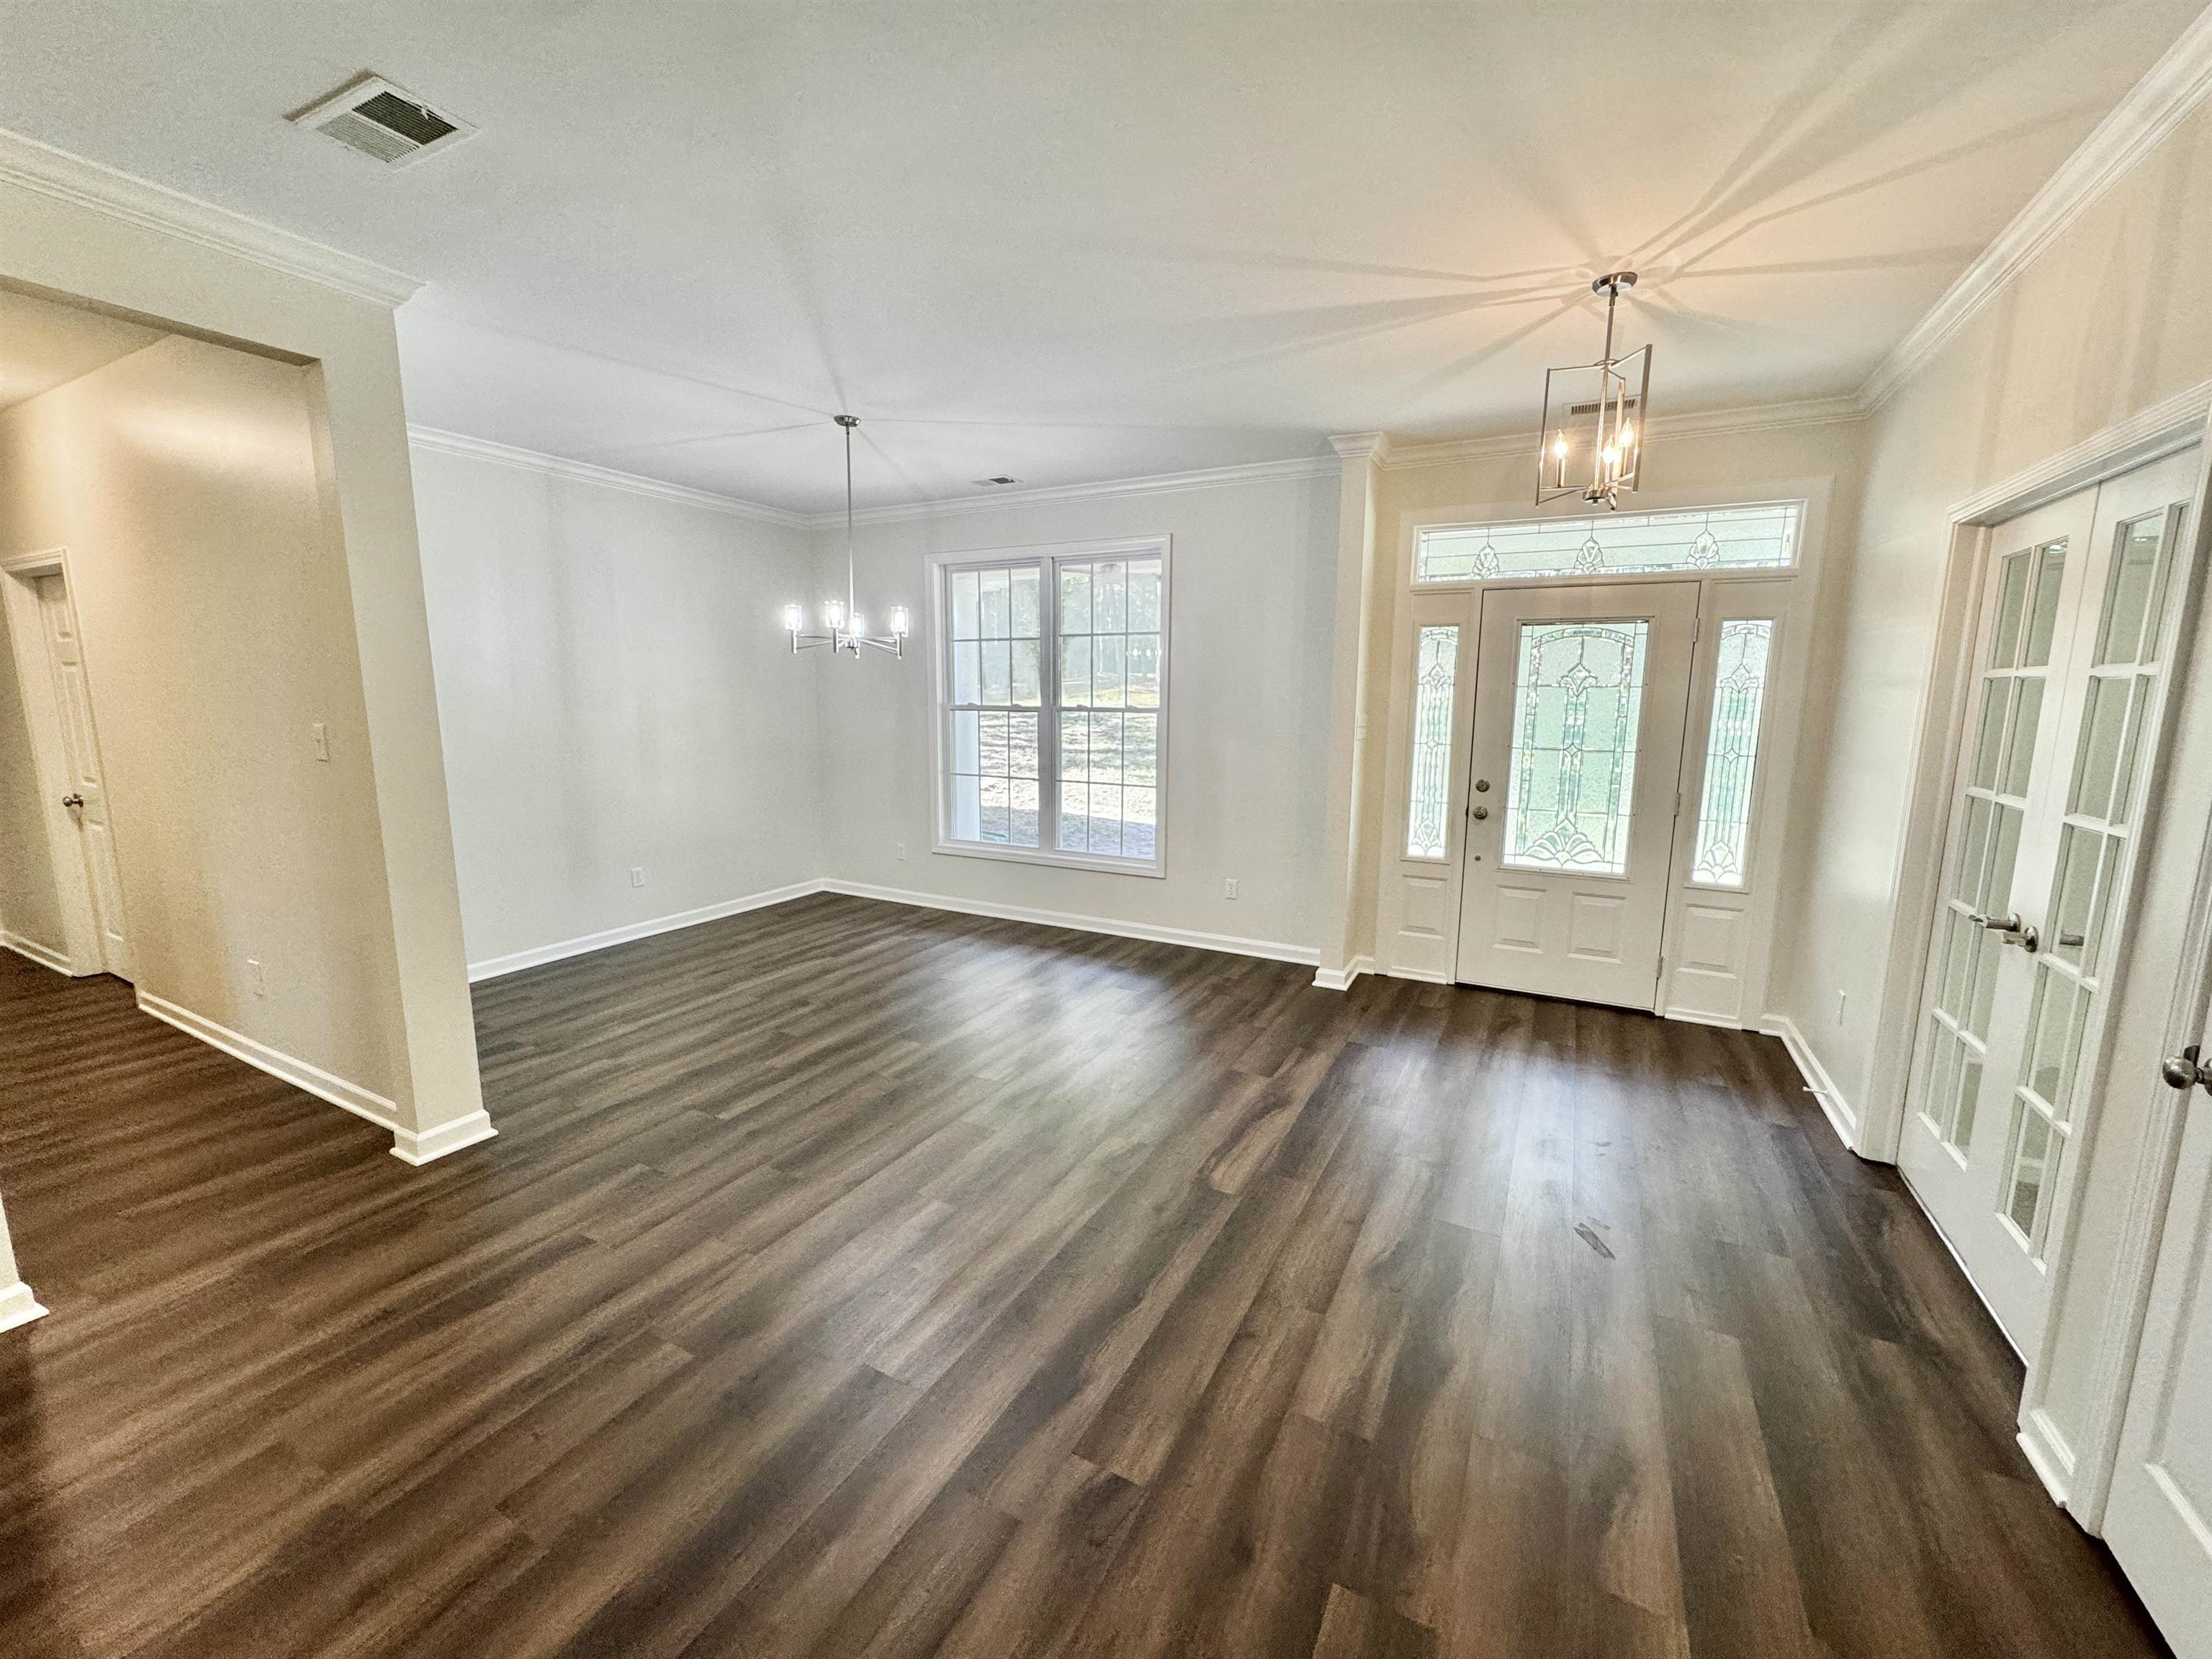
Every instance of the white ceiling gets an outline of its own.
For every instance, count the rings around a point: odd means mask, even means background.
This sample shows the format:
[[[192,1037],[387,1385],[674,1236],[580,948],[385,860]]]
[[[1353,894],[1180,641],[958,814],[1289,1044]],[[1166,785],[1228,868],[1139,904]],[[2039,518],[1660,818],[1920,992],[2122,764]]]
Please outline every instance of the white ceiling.
[[[102,367],[164,337],[158,331],[75,307],[0,288],[0,410],[7,409]]]
[[[968,481],[1002,471],[1043,485],[1314,454],[1333,430],[1449,435],[1531,426],[1541,367],[1596,355],[1589,274],[1625,262],[1643,270],[1625,334],[1656,341],[1655,414],[1838,393],[1856,386],[2192,18],[2201,0],[1960,0],[1954,3],[1254,3],[623,4],[600,0],[332,6],[0,1],[0,125],[429,279],[400,317],[411,417],[419,422],[789,507],[818,511],[842,499],[833,411],[863,416],[862,501],[975,494]],[[369,69],[483,126],[483,136],[411,169],[388,172],[281,118]]]

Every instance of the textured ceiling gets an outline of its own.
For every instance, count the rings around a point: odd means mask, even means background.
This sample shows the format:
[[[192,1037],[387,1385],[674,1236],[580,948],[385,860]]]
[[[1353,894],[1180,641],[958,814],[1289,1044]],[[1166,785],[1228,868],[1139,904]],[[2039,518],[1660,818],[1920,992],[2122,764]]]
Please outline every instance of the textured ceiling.
[[[1529,426],[1542,366],[1595,355],[1589,273],[1623,262],[1643,270],[1624,333],[1657,343],[1655,413],[1825,395],[1852,389],[2181,31],[2197,0],[1970,0],[1970,3],[958,4],[269,3],[94,4],[0,3],[0,125],[429,279],[400,315],[411,416],[422,423],[807,511],[841,499],[834,410],[863,416],[862,501],[974,494],[969,480],[1005,472],[1042,485],[1312,454],[1331,430],[1450,435]],[[484,128],[482,137],[410,170],[386,171],[281,118],[366,69],[387,76]]]

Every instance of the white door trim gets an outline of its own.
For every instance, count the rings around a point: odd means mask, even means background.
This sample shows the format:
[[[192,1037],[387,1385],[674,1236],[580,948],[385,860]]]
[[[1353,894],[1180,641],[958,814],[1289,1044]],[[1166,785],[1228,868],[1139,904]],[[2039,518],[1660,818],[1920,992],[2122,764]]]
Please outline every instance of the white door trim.
[[[0,611],[3,611],[25,713],[52,867],[63,915],[64,971],[75,977],[100,973],[106,966],[89,872],[78,833],[60,800],[68,791],[68,767],[46,641],[37,608],[36,581],[46,576],[59,576],[75,600],[66,548],[56,547],[0,558]]]
[[[1989,530],[2051,501],[2203,441],[2212,454],[2212,381],[2206,380],[1957,502],[1947,515],[1948,545],[1912,750],[1915,756],[1893,875],[1893,906],[1870,1063],[1857,1113],[1859,1129],[1851,1150],[1873,1161],[1894,1164],[1901,1141],[1929,939],[1941,897],[1942,856],[1966,709],[1973,689],[1971,646],[1980,604]],[[2198,558],[2189,576],[2193,589],[2202,562],[2205,495],[2202,479],[2191,510]],[[2164,775],[2161,750],[2151,787]]]

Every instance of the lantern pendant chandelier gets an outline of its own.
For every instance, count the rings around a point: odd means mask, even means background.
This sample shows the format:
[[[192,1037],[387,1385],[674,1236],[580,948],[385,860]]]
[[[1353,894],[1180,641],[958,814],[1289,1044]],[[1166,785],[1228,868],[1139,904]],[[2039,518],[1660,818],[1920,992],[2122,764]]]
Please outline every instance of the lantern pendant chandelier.
[[[854,574],[852,437],[859,419],[846,414],[833,417],[845,433],[846,541],[848,561],[848,592],[842,602],[832,598],[823,607],[823,622],[827,633],[802,633],[805,615],[797,604],[786,605],[781,618],[794,654],[803,649],[825,646],[858,659],[864,646],[902,657],[903,642],[909,631],[910,616],[906,605],[894,606],[889,613],[889,632],[882,635],[869,635],[865,617],[857,609]]]
[[[1649,344],[1618,358],[1613,356],[1614,314],[1620,293],[1638,282],[1635,270],[1605,273],[1592,283],[1592,291],[1607,295],[1604,355],[1595,362],[1547,370],[1543,420],[1540,438],[1537,505],[1577,493],[1590,504],[1618,508],[1618,494],[1638,488],[1642,436],[1649,423],[1646,412],[1652,349]]]

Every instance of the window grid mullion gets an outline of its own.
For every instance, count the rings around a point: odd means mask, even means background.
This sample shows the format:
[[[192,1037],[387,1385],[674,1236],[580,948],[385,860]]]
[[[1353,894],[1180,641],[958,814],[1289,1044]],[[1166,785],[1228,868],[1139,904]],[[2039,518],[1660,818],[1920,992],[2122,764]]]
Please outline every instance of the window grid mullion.
[[[1041,593],[1040,607],[1039,817],[1039,852],[1056,852],[1059,842],[1058,747],[1060,678],[1057,623],[1058,560],[1054,557],[1039,560]]]

